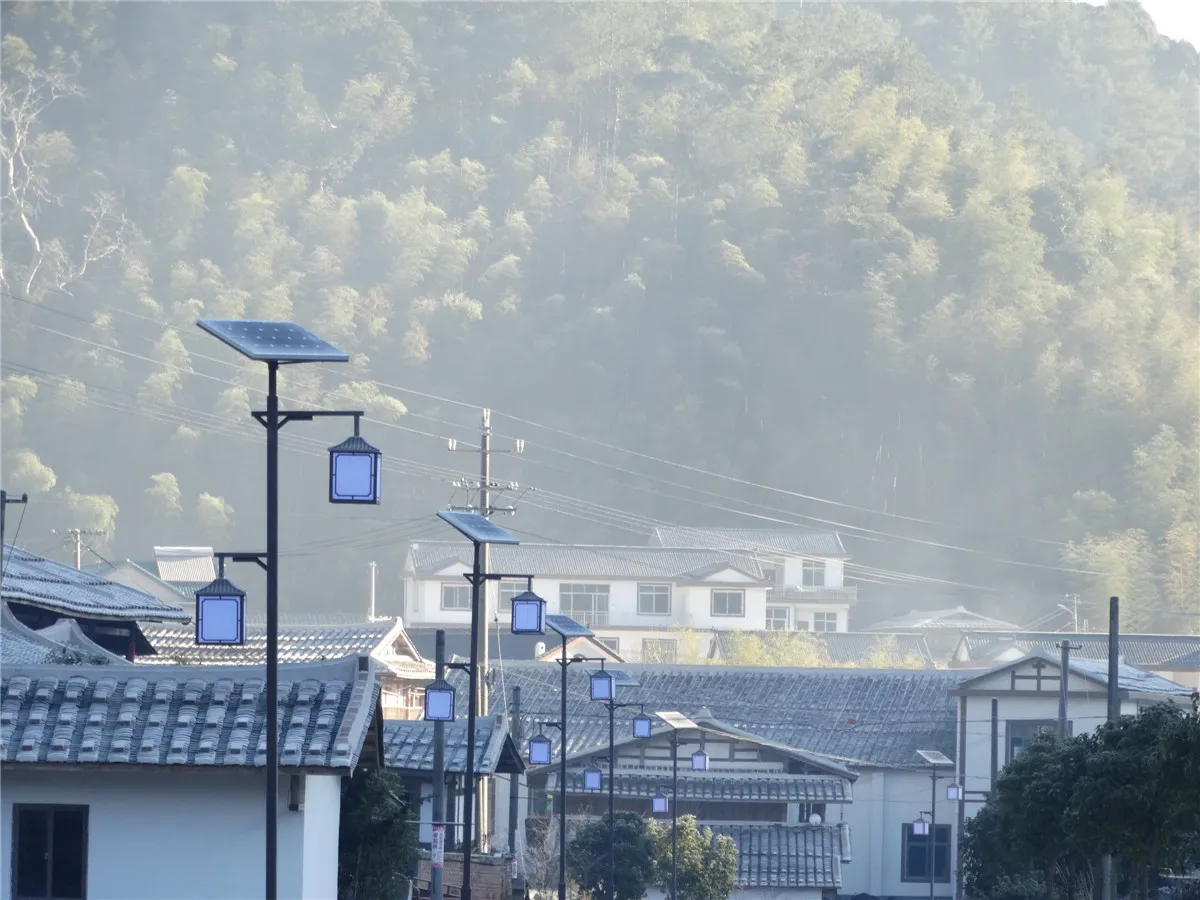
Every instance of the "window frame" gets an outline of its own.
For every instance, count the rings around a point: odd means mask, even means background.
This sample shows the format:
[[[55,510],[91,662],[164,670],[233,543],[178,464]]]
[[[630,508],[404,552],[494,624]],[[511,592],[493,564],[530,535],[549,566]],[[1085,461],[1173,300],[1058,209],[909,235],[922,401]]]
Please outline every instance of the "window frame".
[[[620,637],[600,637],[598,636],[594,639],[600,644],[613,653],[620,656]]]
[[[11,897],[15,900],[87,900],[88,890],[90,819],[90,807],[85,804],[62,804],[14,803],[12,807],[11,836]],[[49,851],[46,862],[47,872],[47,896],[41,897],[18,893],[19,858],[21,833],[19,826],[20,815],[23,810],[41,810],[50,812],[48,843]],[[77,898],[58,898],[54,895],[53,872],[54,848],[54,814],[60,811],[82,811],[83,821],[81,855],[81,896]]]
[[[1048,731],[1057,734],[1058,724],[1057,719],[1011,719],[1005,721],[1005,764],[1011,763],[1017,756],[1013,750],[1014,725],[1022,732],[1030,731],[1028,738],[1029,745],[1033,742],[1041,731]],[[1073,735],[1073,721],[1067,720],[1068,736]]]
[[[651,616],[660,617],[672,615],[673,595],[671,583],[653,582],[639,583],[637,585],[637,615],[642,616]],[[661,612],[656,609],[648,612],[643,606],[643,589],[652,589],[656,591],[665,589],[666,610]],[[656,593],[652,599],[656,601],[662,598]]]
[[[440,589],[440,609],[444,611],[459,612],[471,612],[471,586],[468,584],[459,584],[452,582],[441,582]],[[466,590],[467,602],[465,606],[447,606],[446,593],[448,588],[458,591]]]
[[[678,658],[678,641],[668,638],[643,638],[641,646],[642,660],[643,664],[648,661],[648,656],[652,655],[649,651],[651,644],[655,649],[655,663],[669,665],[677,664]],[[669,649],[669,654],[662,654],[663,649]]]
[[[790,631],[792,626],[792,608],[787,606],[769,605],[766,608],[765,623],[765,630],[772,631]],[[772,624],[772,614],[782,612],[784,616],[782,627],[778,627]]]
[[[934,833],[928,837],[913,834],[911,821],[902,823],[901,860],[901,882],[928,884],[930,880],[929,874],[911,875],[908,870],[910,843],[917,839],[921,839],[924,861],[928,865],[928,846],[924,841],[933,840],[933,848],[934,884],[947,884],[951,882],[952,858],[952,825],[938,822],[933,828]],[[945,871],[944,878],[938,870],[939,853],[939,846],[945,846]]]
[[[745,618],[745,612],[746,606],[744,589],[712,588],[710,598],[710,613],[713,617],[730,618]],[[717,595],[737,596],[739,599],[739,611],[735,613],[727,612],[717,612]]]
[[[822,558],[802,558],[801,587],[826,587],[826,561]]]
[[[837,632],[838,628],[838,614],[835,612],[821,611],[812,612],[811,621],[811,630],[815,633]],[[819,627],[818,622],[818,617],[832,617],[832,628]],[[821,619],[822,625],[829,623]]]
[[[588,627],[607,626],[611,605],[611,584],[590,582],[560,582],[559,587],[559,611],[576,619]],[[592,607],[590,613],[581,614],[574,608],[574,596],[592,596]],[[573,599],[570,610],[564,601],[568,595]],[[597,600],[603,596],[603,610],[599,610]],[[575,592],[575,588],[582,589]]]
[[[528,585],[524,580],[508,579],[501,579],[497,585],[497,610],[498,614],[511,616],[512,599],[528,590]],[[505,597],[506,591],[512,591],[511,596]]]

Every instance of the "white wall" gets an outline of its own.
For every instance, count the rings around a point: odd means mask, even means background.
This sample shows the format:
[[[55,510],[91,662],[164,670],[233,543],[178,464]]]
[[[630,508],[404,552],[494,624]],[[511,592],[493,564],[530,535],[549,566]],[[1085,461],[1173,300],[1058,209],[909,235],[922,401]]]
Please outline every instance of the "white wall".
[[[860,776],[853,786],[853,803],[828,807],[827,823],[834,824],[843,820],[850,825],[852,861],[843,865],[843,895],[867,893],[877,897],[929,897],[928,881],[906,882],[902,880],[903,824],[913,822],[922,811],[931,809],[931,785],[928,771],[873,769],[858,769]],[[939,780],[936,814],[939,824],[950,824],[952,848],[950,883],[936,882],[935,897],[948,897],[953,894],[955,860],[952,852],[957,845],[956,806],[945,800],[945,790],[948,780]]]
[[[708,630],[759,630],[765,626],[766,587],[730,569],[715,574],[702,583],[674,582],[664,579],[621,580],[601,577],[535,578],[532,589],[546,600],[548,612],[558,613],[561,584],[607,584],[609,588],[609,623],[614,626],[679,627]],[[468,568],[457,564],[436,575],[420,579],[406,578],[406,625],[425,625],[470,626],[469,610],[442,610],[441,605],[442,584],[464,582],[462,575]],[[639,614],[637,597],[639,583],[672,584],[671,614],[663,616]],[[711,593],[726,584],[745,590],[745,617],[712,616]],[[493,589],[488,617],[489,622],[495,613],[496,594]]]
[[[0,809],[0,900],[12,900],[12,805],[20,802],[88,805],[87,897],[91,900],[240,900],[262,894],[264,880],[263,775],[262,771],[196,770],[163,770],[131,765],[130,771],[28,770],[15,765],[5,766]],[[279,793],[279,896],[288,900],[333,900],[336,896],[340,779],[336,776],[308,776],[304,810],[288,811],[288,777],[282,776]]]
[[[783,576],[780,586],[803,586],[803,557],[789,557],[784,560],[782,570]],[[824,562],[825,566],[825,576],[824,587],[835,588],[840,588],[844,586],[844,560],[840,559],[826,558]]]

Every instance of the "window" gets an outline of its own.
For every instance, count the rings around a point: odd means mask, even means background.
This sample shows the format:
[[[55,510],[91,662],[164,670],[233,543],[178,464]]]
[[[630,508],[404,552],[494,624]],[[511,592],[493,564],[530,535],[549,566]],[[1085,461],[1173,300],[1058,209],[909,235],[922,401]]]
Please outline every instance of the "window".
[[[816,559],[806,559],[802,561],[802,585],[812,587],[820,587],[825,585],[825,564],[824,560]]]
[[[1015,759],[1028,748],[1039,734],[1044,732],[1057,733],[1058,725],[1057,720],[1009,720],[1006,724],[1006,735],[1007,753],[1006,762],[1010,762]],[[1068,733],[1072,731],[1072,723],[1068,721]]]
[[[790,611],[789,607],[768,606],[766,609],[766,619],[765,626],[767,630],[780,630],[785,631],[789,629]]]
[[[815,612],[813,615],[813,626],[812,630],[816,632],[836,632],[838,621],[837,613],[829,612]]]
[[[744,616],[744,591],[738,590],[712,590],[712,616],[722,616],[739,617]]]
[[[608,625],[609,599],[609,584],[561,584],[560,589],[560,611],[587,626],[604,626]]]
[[[671,586],[667,584],[638,584],[638,615],[653,615],[663,616],[671,614]]]
[[[13,806],[13,900],[83,900],[86,896],[87,831],[88,809],[82,806],[18,805]]]
[[[929,862],[930,836],[913,834],[911,823],[906,821],[903,825],[902,866],[902,880],[909,882],[926,882],[930,880]],[[948,883],[950,879],[950,860],[951,826],[940,824],[934,826],[933,844],[934,860],[934,881]]]
[[[511,614],[512,599],[528,590],[527,582],[514,580],[501,580],[498,589],[498,608],[501,613]]]
[[[446,610],[460,610],[469,611],[471,607],[471,586],[466,584],[442,584],[441,609]]]
[[[642,663],[674,664],[677,660],[677,641],[669,639],[653,639],[645,638],[642,642]]]
[[[619,638],[613,637],[597,637],[596,641],[603,646],[614,653],[619,655],[619,647],[620,645]]]

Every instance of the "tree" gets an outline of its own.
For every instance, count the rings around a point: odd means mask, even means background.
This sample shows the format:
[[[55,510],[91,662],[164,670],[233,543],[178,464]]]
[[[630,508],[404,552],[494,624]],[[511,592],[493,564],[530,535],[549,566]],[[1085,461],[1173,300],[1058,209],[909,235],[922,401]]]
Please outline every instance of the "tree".
[[[711,828],[698,829],[694,815],[686,815],[678,818],[676,823],[678,850],[677,882],[678,900],[724,900],[735,890],[737,871],[737,850],[732,838],[726,835],[714,835]],[[655,850],[654,884],[665,891],[670,891],[672,871],[672,830],[670,824],[651,821],[650,828]]]
[[[730,649],[727,661],[729,665],[746,666],[803,667],[831,667],[833,663],[823,642],[817,637],[807,632],[774,631],[763,634],[732,632],[728,635]]]
[[[615,900],[639,900],[644,897],[654,869],[654,846],[643,818],[635,813],[617,812],[615,819]],[[586,824],[569,843],[567,861],[569,876],[596,900],[607,898],[609,889],[610,855],[609,817]]]
[[[1180,867],[1200,851],[1200,787],[1196,748],[1200,746],[1200,695],[1194,696],[1190,714],[1171,704],[1160,704],[1103,726],[1094,733],[1064,741],[1044,734],[1002,771],[985,807],[968,822],[962,841],[963,871],[969,893],[981,897],[1001,897],[1031,885],[1048,896],[1072,897],[1080,885],[1094,879],[1099,855],[1111,852],[1139,899],[1154,896],[1154,879],[1161,868]]]
[[[381,769],[360,769],[353,774],[342,796],[338,851],[339,865],[338,900],[399,900],[407,895],[409,880],[416,872],[416,834],[409,820],[413,812],[406,798],[402,779],[390,770]]]

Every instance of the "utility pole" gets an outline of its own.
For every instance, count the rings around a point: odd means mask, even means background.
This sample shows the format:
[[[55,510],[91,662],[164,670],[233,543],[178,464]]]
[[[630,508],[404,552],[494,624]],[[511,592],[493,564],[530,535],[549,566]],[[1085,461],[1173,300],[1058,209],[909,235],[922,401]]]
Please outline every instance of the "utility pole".
[[[1057,646],[1061,651],[1060,694],[1058,716],[1058,736],[1061,742],[1068,738],[1068,703],[1070,651],[1081,649],[1081,645],[1073,645],[1068,641],[1058,642]]]
[[[477,447],[461,444],[452,438],[448,442],[448,449],[453,452],[474,452],[480,455],[480,474],[478,482],[456,481],[454,487],[478,491],[477,506],[453,507],[460,510],[474,512],[489,518],[496,512],[515,513],[514,506],[498,507],[492,505],[492,493],[517,489],[515,481],[503,485],[491,479],[491,454],[496,453],[523,453],[524,440],[517,440],[512,449],[496,450],[491,447],[491,411],[485,407],[481,413],[480,442]],[[482,617],[484,627],[479,630],[476,652],[479,664],[474,673],[472,689],[476,697],[477,716],[488,715],[487,676],[489,664],[489,646],[490,626],[487,615],[492,608],[490,582],[485,578],[481,588],[482,609],[476,612]],[[488,792],[485,779],[480,778],[480,789],[476,792],[477,802],[476,820],[479,837],[480,851],[485,850]],[[480,560],[480,573],[486,575],[489,569],[489,544],[479,544]],[[469,848],[473,839],[473,835],[464,835],[464,843]]]
[[[0,489],[0,582],[2,582],[3,576],[6,571],[6,564],[4,556],[4,547],[6,516],[6,509],[9,504],[18,504],[27,505],[28,501],[28,496],[24,493],[18,498],[9,498],[6,491]]]
[[[1110,597],[1109,612],[1107,704],[1107,721],[1114,724],[1119,718],[1120,713],[1118,688],[1119,678],[1119,597]],[[1116,900],[1117,895],[1114,862],[1111,854],[1106,854],[1102,860],[1102,868],[1105,900]]]
[[[435,720],[433,727],[433,760],[431,870],[430,900],[443,900],[443,873],[446,833],[446,820],[444,799],[445,779],[445,722]],[[440,684],[445,674],[445,631],[438,629],[435,635],[435,678]]]
[[[95,530],[87,530],[74,528],[60,530],[51,528],[51,533],[57,535],[62,534],[73,544],[74,558],[74,567],[79,571],[82,567],[82,554],[84,547],[83,537],[92,537],[103,536],[106,532]]]
[[[518,864],[518,842],[517,838],[519,819],[518,815],[519,795],[519,775],[512,772],[509,776],[508,838],[509,852],[512,862],[512,894],[515,899],[523,895],[523,885]],[[512,690],[510,733],[515,744],[519,747],[521,743],[521,688],[515,685]]]
[[[368,621],[373,623],[376,619],[376,583],[377,565],[375,561],[369,563],[370,580],[369,589],[369,606]]]

